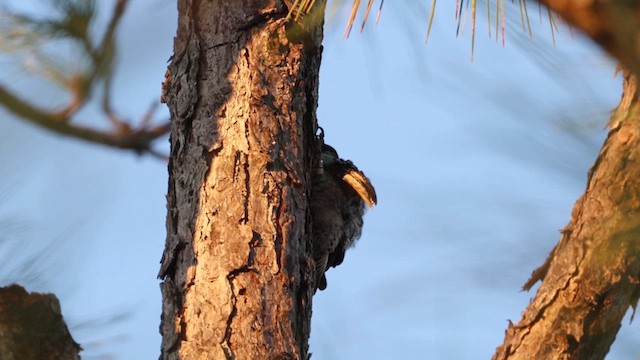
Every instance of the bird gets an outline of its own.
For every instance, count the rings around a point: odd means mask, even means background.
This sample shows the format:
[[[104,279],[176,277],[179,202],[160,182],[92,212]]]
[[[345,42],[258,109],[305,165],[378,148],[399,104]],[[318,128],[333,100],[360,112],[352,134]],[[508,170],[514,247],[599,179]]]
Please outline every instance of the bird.
[[[315,264],[315,290],[324,290],[327,286],[327,281],[325,273],[330,267],[336,267],[343,262],[346,251],[353,246],[362,233],[365,205],[371,208],[378,203],[375,189],[368,178],[351,161],[342,159],[338,155],[337,151],[329,145],[321,143],[321,160],[319,169],[312,178],[312,186],[310,206],[312,220],[313,242],[313,257]]]

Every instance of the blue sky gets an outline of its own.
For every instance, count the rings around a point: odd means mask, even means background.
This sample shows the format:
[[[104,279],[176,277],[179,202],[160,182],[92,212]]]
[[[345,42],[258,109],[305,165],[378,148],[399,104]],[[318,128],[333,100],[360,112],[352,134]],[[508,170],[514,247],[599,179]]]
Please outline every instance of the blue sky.
[[[521,285],[558,240],[558,230],[568,222],[571,208],[584,189],[587,173],[606,135],[604,124],[619,98],[621,79],[613,76],[615,64],[574,30],[574,39],[562,25],[554,49],[547,21],[539,22],[537,11],[531,11],[534,43],[522,34],[516,7],[509,17],[506,48],[487,38],[485,16],[480,14],[473,63],[470,59],[470,33],[455,38],[454,5],[440,2],[428,45],[424,45],[428,6],[407,1],[386,3],[380,23],[343,41],[344,17],[340,12],[326,30],[320,83],[319,120],[325,130],[327,142],[365,171],[376,187],[380,204],[366,215],[364,235],[342,266],[328,272],[329,289],[315,295],[311,344],[314,359],[487,359],[502,341],[508,318],[516,322],[533,293],[519,292]],[[63,312],[89,359],[149,359],[158,357],[160,340],[158,329],[161,301],[156,276],[165,238],[166,164],[158,160],[59,137],[15,119],[0,110],[0,151],[5,154],[0,161],[0,223],[12,230],[1,236],[2,282],[21,281],[29,290],[55,292],[61,300]],[[120,54],[114,105],[123,114],[137,120],[158,96],[177,24],[173,1],[140,0],[132,2],[119,33]],[[0,73],[0,80],[49,105],[61,99],[50,88],[29,80],[27,72]],[[636,358],[640,352],[637,323],[624,323],[609,359]],[[54,242],[55,249],[38,268],[41,276],[31,277],[18,266],[29,254]],[[80,118],[90,124],[103,121],[94,106],[82,111]],[[97,322],[122,313],[129,315],[117,323]],[[157,147],[167,150],[164,139]],[[157,118],[168,115],[164,108]]]

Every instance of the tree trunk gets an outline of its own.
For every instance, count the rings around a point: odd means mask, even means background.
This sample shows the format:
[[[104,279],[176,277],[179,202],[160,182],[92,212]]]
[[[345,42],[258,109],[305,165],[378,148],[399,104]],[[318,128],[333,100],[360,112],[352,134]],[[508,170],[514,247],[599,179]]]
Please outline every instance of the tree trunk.
[[[297,22],[286,20],[288,9],[282,1],[180,0],[178,30],[174,42],[174,53],[165,84],[165,95],[172,117],[171,153],[169,173],[167,240],[160,271],[163,306],[161,330],[163,359],[307,359],[313,287],[308,197],[310,176],[316,156],[315,143],[317,94],[324,9],[324,1],[316,1],[314,12]]]
[[[583,31],[610,54],[621,62],[625,68],[633,72],[636,76],[640,76],[640,2],[636,1],[620,0],[601,1],[589,0],[538,0],[556,12],[571,25]]]
[[[53,294],[28,293],[19,285],[14,284],[0,289],[0,359],[5,360],[75,360],[80,359],[79,353],[81,348],[72,338],[62,316],[58,299]]]
[[[630,306],[635,308],[640,294],[640,172],[640,107],[637,78],[625,71],[625,76],[622,100],[610,122],[610,132],[590,173],[586,192],[575,204],[570,222],[562,231],[562,237],[543,266],[534,272],[531,278],[525,285],[526,290],[539,280],[543,281],[535,297],[524,312],[519,324],[508,326],[504,342],[496,351],[493,359],[603,359],[614,340],[623,317]]]

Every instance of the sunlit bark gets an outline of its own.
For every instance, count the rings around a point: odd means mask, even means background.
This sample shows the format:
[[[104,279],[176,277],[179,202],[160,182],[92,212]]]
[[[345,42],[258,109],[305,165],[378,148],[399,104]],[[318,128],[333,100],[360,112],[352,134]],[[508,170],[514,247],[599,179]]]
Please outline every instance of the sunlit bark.
[[[307,359],[313,286],[309,231],[308,188],[316,120],[318,76],[321,52],[323,1],[315,2],[317,11],[298,22],[286,22],[287,8],[279,1],[214,1],[180,0],[179,5],[179,22],[165,96],[172,115],[171,155],[169,174],[167,241],[160,274],[163,279],[162,359]]]
[[[542,281],[535,297],[524,312],[521,320],[507,329],[504,343],[497,349],[494,359],[603,359],[614,341],[622,319],[629,308],[637,304],[640,288],[640,154],[640,106],[636,77],[625,72],[624,91],[621,102],[610,122],[610,132],[590,173],[587,188],[583,196],[575,204],[570,222],[562,231],[562,237],[543,266],[535,271],[524,288],[530,288],[538,279]]]

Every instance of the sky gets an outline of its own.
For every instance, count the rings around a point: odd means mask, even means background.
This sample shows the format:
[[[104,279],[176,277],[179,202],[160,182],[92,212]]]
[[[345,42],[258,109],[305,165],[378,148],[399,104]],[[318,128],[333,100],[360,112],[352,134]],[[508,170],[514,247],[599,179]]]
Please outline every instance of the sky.
[[[310,346],[314,360],[369,359],[487,359],[502,341],[508,321],[516,321],[535,292],[520,292],[523,283],[559,240],[559,230],[568,223],[573,204],[584,190],[587,173],[606,135],[605,124],[621,93],[621,78],[614,76],[615,64],[587,39],[561,24],[553,42],[547,19],[530,10],[533,41],[522,30],[516,6],[507,8],[506,47],[487,36],[486,15],[479,14],[473,62],[469,30],[457,37],[453,3],[439,2],[429,42],[425,44],[429,2],[387,1],[378,26],[370,22],[362,35],[356,31],[343,40],[346,13],[340,10],[326,27],[321,73],[318,117],[328,142],[369,176],[378,192],[379,205],[366,215],[363,236],[341,266],[328,272],[328,289],[315,295]],[[0,237],[0,283],[21,282],[30,291],[55,292],[74,337],[85,349],[83,357],[91,359],[151,359],[159,356],[159,322],[161,303],[157,273],[165,239],[166,162],[61,137],[23,122],[0,110],[0,173],[0,224],[5,230]],[[157,98],[171,51],[177,16],[174,1],[138,0],[131,3],[118,34],[119,47],[114,106],[131,120],[139,119]],[[51,87],[33,80],[28,72],[18,69],[0,74],[0,81],[45,105],[54,106],[63,98]],[[625,321],[608,359],[628,359],[640,356],[637,322]],[[104,121],[94,104],[80,112],[79,122],[98,125]],[[109,12],[111,2],[100,2],[102,11],[98,31]],[[20,4],[42,12],[39,0]],[[157,148],[168,153],[168,142],[160,139]],[[156,115],[158,122],[168,117],[164,107]],[[13,60],[3,57],[0,62],[7,65]],[[47,254],[31,262],[36,253]]]

